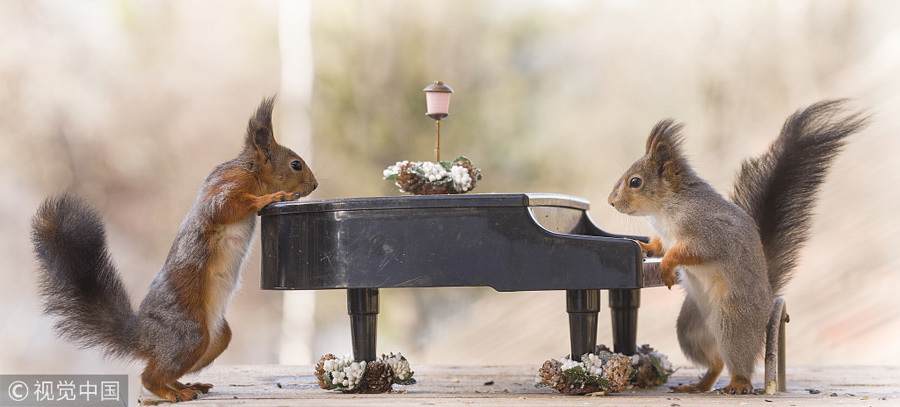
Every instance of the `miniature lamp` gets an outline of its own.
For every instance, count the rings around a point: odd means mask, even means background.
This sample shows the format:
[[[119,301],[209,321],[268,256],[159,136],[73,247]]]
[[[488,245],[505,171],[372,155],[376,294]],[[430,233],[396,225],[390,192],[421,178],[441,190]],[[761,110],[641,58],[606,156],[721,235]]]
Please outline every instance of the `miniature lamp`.
[[[440,162],[440,128],[441,120],[445,118],[449,115],[449,103],[450,97],[453,91],[449,86],[444,85],[442,81],[435,81],[434,83],[425,88],[427,110],[426,114],[436,121],[436,143],[435,152],[436,162]]]

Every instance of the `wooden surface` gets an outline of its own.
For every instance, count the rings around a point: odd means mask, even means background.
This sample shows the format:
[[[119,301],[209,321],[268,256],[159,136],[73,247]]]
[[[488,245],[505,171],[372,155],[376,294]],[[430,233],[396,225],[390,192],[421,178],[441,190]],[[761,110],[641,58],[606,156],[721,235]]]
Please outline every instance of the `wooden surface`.
[[[758,406],[809,406],[816,405],[887,406],[900,405],[900,367],[869,366],[847,367],[818,366],[806,367],[788,366],[787,392],[774,395],[735,396],[714,394],[671,394],[667,387],[642,390],[633,390],[605,396],[563,396],[551,389],[535,387],[538,366],[416,366],[412,366],[419,383],[408,386],[395,385],[392,393],[376,395],[353,395],[319,389],[311,366],[215,366],[197,375],[187,376],[185,381],[211,382],[215,386],[210,393],[187,405],[193,406],[216,405],[241,406],[312,405],[318,406],[359,405],[368,406],[459,405],[508,406],[573,406],[577,405],[658,406],[674,407],[735,405]],[[681,367],[669,383],[684,383],[697,377],[700,373],[698,369]],[[143,390],[141,405],[161,404],[160,400]],[[762,386],[762,374],[754,376],[754,385]],[[727,385],[727,377],[723,374],[716,387]]]

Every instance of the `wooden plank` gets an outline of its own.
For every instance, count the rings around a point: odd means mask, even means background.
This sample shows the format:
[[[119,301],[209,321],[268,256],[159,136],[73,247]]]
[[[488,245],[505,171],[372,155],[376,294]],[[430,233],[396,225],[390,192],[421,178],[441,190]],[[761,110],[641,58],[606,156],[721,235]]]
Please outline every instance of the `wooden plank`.
[[[790,366],[787,392],[771,395],[734,396],[714,394],[673,394],[665,387],[642,390],[629,390],[622,393],[599,397],[560,395],[551,389],[535,387],[538,366],[412,366],[419,383],[411,386],[395,386],[392,393],[377,395],[353,395],[319,389],[311,366],[215,366],[199,374],[186,377],[184,381],[211,381],[215,386],[210,393],[189,405],[258,406],[297,405],[335,406],[340,405],[387,406],[395,407],[421,405],[532,406],[616,405],[623,406],[707,406],[730,405],[765,406],[872,405],[888,406],[900,404],[900,366],[871,366],[844,367],[808,366]],[[683,367],[676,372],[671,383],[681,384],[695,379],[701,372],[697,369]],[[156,405],[161,401],[143,391],[141,405]],[[727,376],[723,374],[716,387],[727,385]],[[762,373],[753,379],[755,385],[762,386]],[[813,395],[808,389],[819,391]]]

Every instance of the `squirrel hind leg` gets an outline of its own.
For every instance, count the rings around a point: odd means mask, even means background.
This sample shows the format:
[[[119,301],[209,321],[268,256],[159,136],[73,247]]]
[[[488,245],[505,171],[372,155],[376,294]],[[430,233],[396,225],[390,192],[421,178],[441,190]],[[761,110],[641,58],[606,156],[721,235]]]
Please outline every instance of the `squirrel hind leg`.
[[[230,343],[232,336],[232,332],[227,322],[223,320],[220,328],[218,334],[214,336],[203,354],[197,361],[188,371],[188,373],[193,373],[206,367],[222,354]]]
[[[167,380],[160,375],[158,371],[149,370],[150,364],[144,371],[141,377],[143,386],[149,391],[155,395],[172,403],[193,400],[199,397],[201,391],[186,386],[180,383],[176,380]]]
[[[152,358],[147,360],[147,364],[144,369],[141,375],[142,386],[155,395],[171,402],[179,402],[197,399],[201,393],[205,393],[201,387],[193,385],[189,386],[180,383],[177,379],[188,371],[189,365],[175,366],[169,366]]]
[[[675,393],[697,393],[710,391],[721,373],[723,366],[720,361],[718,365],[710,367],[698,383],[693,383],[685,385],[675,386],[671,387],[671,391]]]
[[[676,325],[679,344],[686,357],[693,362],[708,369],[699,382],[681,386],[672,387],[673,392],[683,393],[704,392],[711,390],[716,382],[724,367],[724,362],[719,352],[715,335],[710,330],[706,324],[703,315],[694,299],[689,294],[684,301]]]

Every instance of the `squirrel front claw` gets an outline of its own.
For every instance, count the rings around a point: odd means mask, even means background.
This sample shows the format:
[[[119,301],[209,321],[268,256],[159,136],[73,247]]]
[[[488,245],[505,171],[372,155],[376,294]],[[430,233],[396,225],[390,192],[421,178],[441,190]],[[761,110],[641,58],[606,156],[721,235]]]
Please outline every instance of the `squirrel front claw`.
[[[662,281],[667,287],[670,291],[672,287],[676,282],[677,278],[677,274],[674,269],[675,267],[663,261],[660,265],[660,273]]]

